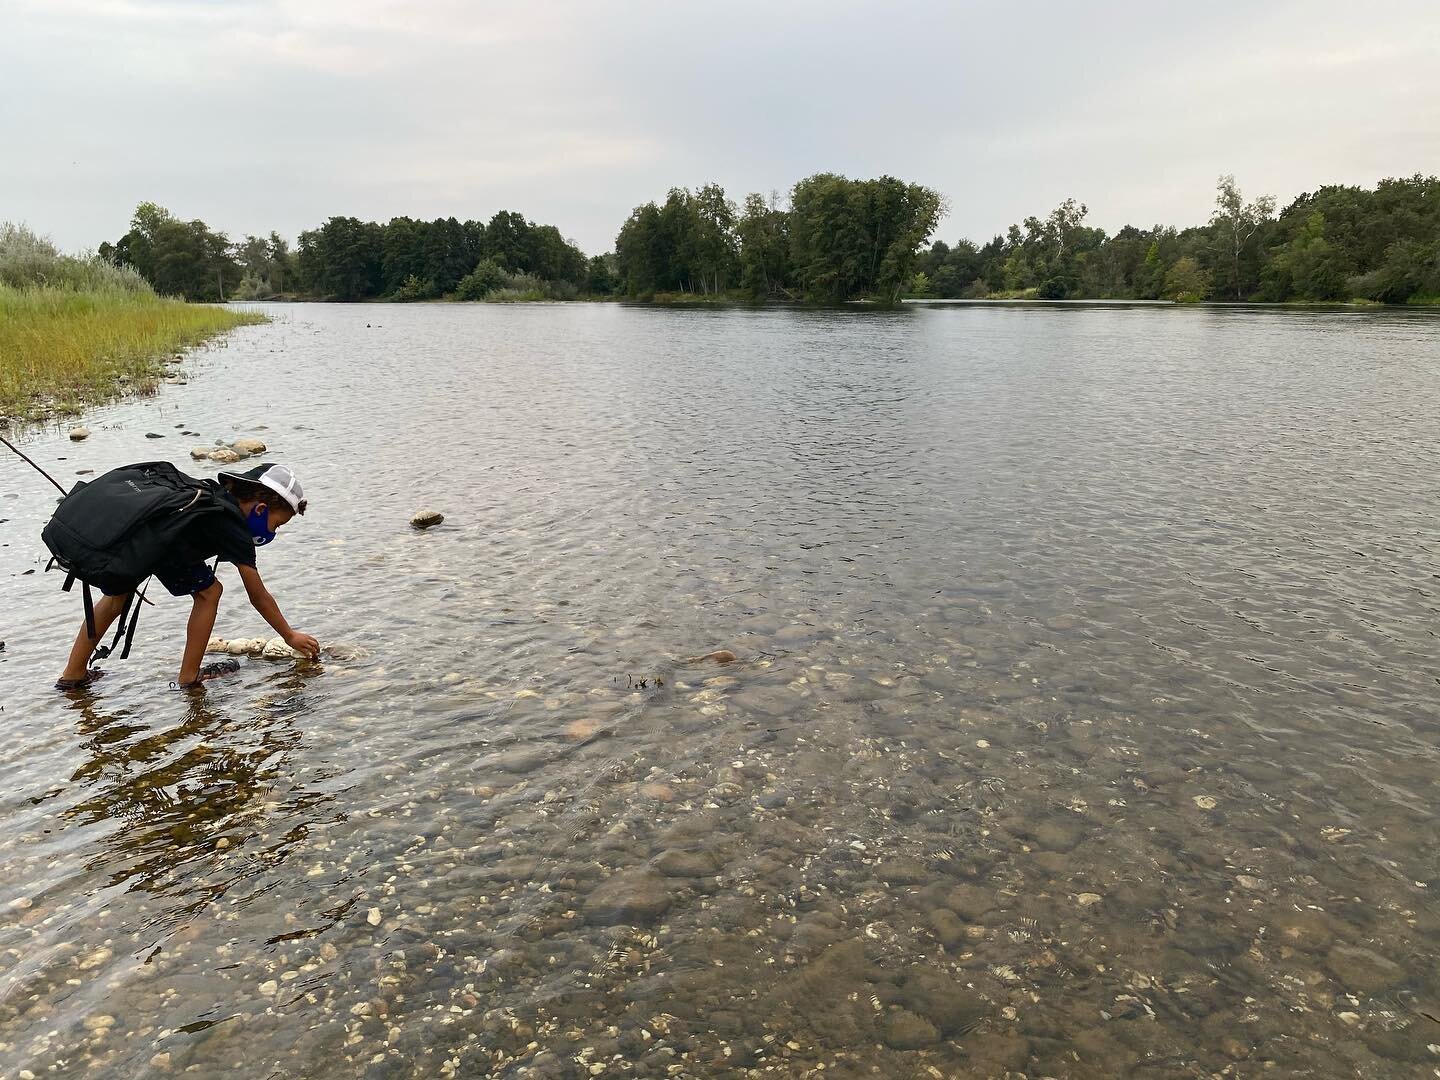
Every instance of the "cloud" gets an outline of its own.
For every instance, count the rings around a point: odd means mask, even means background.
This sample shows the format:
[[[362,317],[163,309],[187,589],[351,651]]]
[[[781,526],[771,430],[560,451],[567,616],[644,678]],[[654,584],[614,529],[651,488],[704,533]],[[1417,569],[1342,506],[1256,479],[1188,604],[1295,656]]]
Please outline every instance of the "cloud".
[[[1217,173],[1235,172],[1246,190],[1288,197],[1326,182],[1371,182],[1385,174],[1440,171],[1440,9],[1418,0],[1396,0],[1383,19],[1335,0],[1254,5],[1222,0],[1200,7],[1113,2],[1084,5],[736,1],[722,8],[635,0],[625,4],[351,0],[0,0],[0,108],[8,149],[0,158],[0,217],[21,217],[67,246],[92,245],[121,232],[136,201],[150,198],[235,234],[276,230],[292,236],[332,214],[485,217],[505,207],[557,225],[592,251],[606,249],[631,207],[677,186],[719,181],[735,196],[787,186],[815,170],[900,175],[941,189],[954,208],[943,235],[984,237],[1073,195],[1091,206],[1094,224],[1196,222],[1207,215]]]

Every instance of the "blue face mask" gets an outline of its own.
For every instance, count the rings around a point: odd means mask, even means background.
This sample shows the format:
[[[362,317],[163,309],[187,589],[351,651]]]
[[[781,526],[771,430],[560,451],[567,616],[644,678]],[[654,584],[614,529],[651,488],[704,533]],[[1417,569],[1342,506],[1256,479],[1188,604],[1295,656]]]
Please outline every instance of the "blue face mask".
[[[266,545],[275,539],[276,533],[268,528],[268,506],[261,504],[254,507],[247,517],[247,524],[257,547]]]

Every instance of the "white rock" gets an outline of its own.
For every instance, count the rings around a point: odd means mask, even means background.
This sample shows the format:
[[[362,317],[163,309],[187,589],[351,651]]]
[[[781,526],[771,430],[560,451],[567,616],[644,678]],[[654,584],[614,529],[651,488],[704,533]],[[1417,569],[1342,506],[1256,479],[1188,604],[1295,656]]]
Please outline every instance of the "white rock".
[[[71,441],[82,441],[90,436],[91,432],[89,428],[84,426],[79,426],[70,430],[69,437]]]
[[[232,464],[243,460],[243,455],[227,447],[222,447],[208,453],[208,460],[221,464]]]
[[[372,926],[378,926],[382,920],[382,916],[379,908],[370,908],[367,914],[367,923]]]
[[[255,638],[251,639],[236,639],[232,641],[216,640],[213,648],[207,645],[207,652],[221,652],[231,655],[261,655],[267,643],[264,638]]]
[[[197,460],[207,460],[212,452],[210,447],[194,447],[189,452],[192,459]]]
[[[1217,802],[1213,797],[1206,795],[1198,795],[1193,797],[1193,801],[1197,807],[1203,810],[1213,810],[1217,806]]]
[[[280,637],[274,637],[264,643],[261,655],[267,659],[297,659],[303,655],[293,649]]]
[[[259,991],[262,995],[269,996],[274,995],[278,990],[278,982],[274,980],[269,980],[259,985]]]
[[[230,448],[241,454],[252,456],[266,453],[267,445],[261,440],[247,437],[236,440],[230,444]]]

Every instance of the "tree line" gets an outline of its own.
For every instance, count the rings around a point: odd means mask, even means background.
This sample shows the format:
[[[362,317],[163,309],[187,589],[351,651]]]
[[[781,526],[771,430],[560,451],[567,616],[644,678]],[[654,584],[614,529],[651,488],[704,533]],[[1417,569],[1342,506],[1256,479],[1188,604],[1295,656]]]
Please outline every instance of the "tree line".
[[[919,256],[911,295],[976,299],[1001,297],[1200,300],[1285,302],[1367,300],[1384,303],[1440,302],[1440,178],[1417,176],[1382,180],[1373,188],[1333,185],[1300,195],[1276,215],[1274,198],[1266,195],[1247,201],[1231,175],[1218,179],[1215,209],[1205,224],[1187,228],[1126,226],[1112,235],[1084,224],[1088,209],[1071,198],[1043,218],[1029,217],[981,246],[967,240],[935,243]]]
[[[515,211],[499,211],[486,222],[396,217],[383,224],[342,216],[332,217],[315,229],[302,232],[294,249],[276,233],[233,242],[201,221],[184,221],[148,201],[136,208],[129,230],[116,242],[101,244],[100,254],[118,265],[133,267],[161,293],[198,301],[284,297],[354,301],[375,299],[416,300],[449,297],[461,299],[568,299],[584,293],[608,295],[614,288],[611,260],[601,256],[589,259],[553,225],[536,224]]]
[[[135,270],[163,294],[201,300],[285,297],[346,300],[521,299],[627,296],[637,298],[703,297],[832,303],[864,298],[892,304],[903,297],[1312,301],[1440,302],[1440,179],[1419,175],[1381,180],[1374,188],[1333,185],[1303,194],[1278,213],[1270,195],[1247,200],[1231,176],[1221,176],[1210,220],[1190,228],[1126,226],[1113,234],[1086,224],[1087,206],[1069,198],[1044,217],[1028,217],[986,243],[929,241],[946,211],[945,199],[929,188],[888,176],[859,180],[825,172],[798,181],[785,196],[749,194],[737,205],[719,185],[671,189],[664,200],[637,206],[619,230],[612,253],[588,257],[554,226],[534,223],[515,211],[499,211],[487,221],[395,217],[384,224],[339,216],[301,234],[295,249],[276,233],[233,242],[201,221],[182,221],[154,203],[140,204],[124,237],[99,249],[106,260]]]

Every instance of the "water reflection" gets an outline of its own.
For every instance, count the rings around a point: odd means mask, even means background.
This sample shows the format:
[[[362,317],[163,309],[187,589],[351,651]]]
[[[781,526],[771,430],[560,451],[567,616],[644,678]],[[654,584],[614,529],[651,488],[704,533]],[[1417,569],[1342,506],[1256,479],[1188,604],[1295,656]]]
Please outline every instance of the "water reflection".
[[[324,810],[333,792],[294,790],[293,765],[303,736],[300,723],[306,711],[305,682],[319,674],[295,668],[242,711],[217,704],[211,691],[188,692],[183,720],[160,731],[137,719],[135,707],[106,711],[94,692],[84,694],[72,706],[84,761],[69,779],[85,791],[62,815],[67,822],[119,824],[89,867],[107,871],[107,884],[188,898],[172,915],[174,923],[223,895],[234,881],[256,871],[256,864],[276,861],[305,836],[304,817]],[[273,830],[275,810],[282,810],[288,827],[278,841],[259,848],[252,842]],[[221,851],[228,869],[219,881],[200,881],[219,868]],[[241,855],[249,866],[235,867]]]

